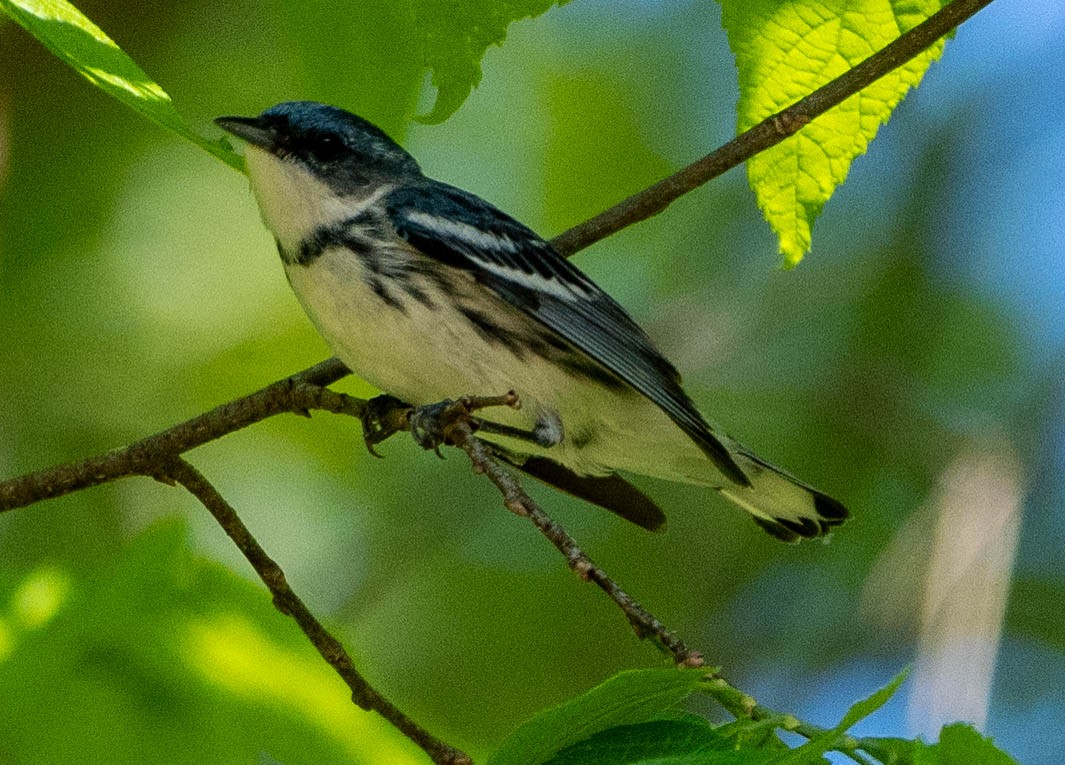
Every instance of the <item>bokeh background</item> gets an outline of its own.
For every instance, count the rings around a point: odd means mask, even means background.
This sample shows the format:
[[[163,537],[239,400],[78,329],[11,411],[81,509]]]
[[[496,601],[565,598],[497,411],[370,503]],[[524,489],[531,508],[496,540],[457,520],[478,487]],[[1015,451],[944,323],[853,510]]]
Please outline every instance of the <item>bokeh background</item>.
[[[1065,529],[1065,261],[1065,117],[1059,95],[1065,62],[1065,16],[1056,0],[998,1],[967,23],[853,170],[814,230],[814,251],[798,269],[785,273],[741,171],[733,171],[653,219],[582,252],[576,261],[635,314],[684,373],[688,390],[713,419],[769,457],[848,502],[856,517],[827,544],[779,545],[706,490],[642,481],[670,514],[669,530],[654,536],[537,486],[536,496],[626,588],[761,702],[825,724],[909,663],[916,668],[902,693],[858,730],[874,735],[933,734],[945,719],[971,719],[1023,763],[1058,763],[1065,746],[1065,577],[1061,552]],[[292,298],[242,176],[101,95],[10,22],[0,24],[0,476],[10,476],[122,445],[317,362],[329,354]],[[580,0],[511,26],[505,44],[487,51],[482,84],[450,120],[430,127],[410,120],[432,108],[434,90],[412,39],[425,31],[388,3],[187,2],[159,5],[97,0],[79,5],[171,93],[184,115],[207,131],[214,115],[255,113],[278,101],[306,97],[341,104],[381,124],[413,151],[428,172],[482,195],[551,236],[714,148],[734,134],[735,77],[716,5],[700,0]],[[0,762],[420,762],[417,750],[373,717],[350,708],[343,688],[270,602],[209,515],[184,492],[137,478],[0,516]],[[660,663],[598,591],[577,581],[548,546],[455,453],[441,463],[397,437],[371,459],[352,421],[280,416],[189,455],[236,507],[312,608],[337,630],[368,677],[424,726],[478,756],[490,751],[519,721],[624,669]],[[368,386],[349,378],[340,388],[369,395]]]

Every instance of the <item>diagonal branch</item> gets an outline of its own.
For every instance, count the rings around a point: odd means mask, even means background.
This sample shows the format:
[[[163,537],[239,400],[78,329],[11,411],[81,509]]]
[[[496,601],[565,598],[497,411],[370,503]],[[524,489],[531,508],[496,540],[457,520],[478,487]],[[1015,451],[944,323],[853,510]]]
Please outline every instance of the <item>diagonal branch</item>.
[[[306,413],[310,408],[339,412],[348,407],[347,413],[358,416],[361,401],[323,388],[350,373],[339,359],[331,358],[296,374],[273,383],[256,392],[226,403],[182,423],[114,450],[78,461],[59,465],[0,482],[0,511],[10,510],[121,478],[137,475],[153,475],[159,466],[175,456],[270,417],[286,412]]]
[[[493,459],[485,442],[472,436],[470,428],[453,428],[450,432],[455,439],[455,445],[467,453],[476,472],[485,475],[501,492],[505,507],[520,516],[529,518],[540,532],[564,557],[570,568],[583,580],[593,582],[602,589],[623,612],[639,638],[652,637],[659,646],[671,653],[678,666],[701,667],[704,663],[700,653],[690,648],[675,634],[629,595],[601,568],[595,564],[563,527],[548,516],[526,492],[519,481]]]
[[[629,595],[602,569],[595,564],[563,527],[547,515],[527,493],[518,479],[496,461],[488,444],[473,435],[468,418],[461,418],[446,424],[448,443],[467,452],[475,473],[484,474],[501,493],[504,506],[516,515],[529,518],[541,533],[564,556],[570,569],[585,581],[591,581],[600,587],[623,612],[640,639],[651,638],[660,648],[670,653],[679,667],[701,667],[706,664],[699,651],[689,648],[683,641]],[[827,729],[759,704],[753,697],[737,688],[714,669],[708,672],[711,681],[705,689],[721,706],[738,719],[747,719],[800,735],[809,740],[828,733]],[[832,748],[859,763],[869,763],[861,751],[871,753],[883,762],[893,762],[891,753],[879,739],[845,736]]]
[[[555,237],[552,242],[557,251],[567,257],[627,227],[659,214],[680,197],[796,133],[814,119],[918,55],[991,2],[993,0],[955,0],[871,56],[789,107],[767,118],[714,151],[670,176]]]
[[[204,476],[185,460],[176,457],[161,467],[159,478],[182,485],[206,507],[249,562],[273,596],[273,601],[278,610],[294,619],[325,661],[336,670],[352,692],[352,700],[365,710],[377,712],[427,753],[434,762],[443,765],[470,765],[470,757],[440,740],[418,725],[370,685],[356,669],[342,644],[325,629],[290,587],[283,571],[258,543],[233,508]]]

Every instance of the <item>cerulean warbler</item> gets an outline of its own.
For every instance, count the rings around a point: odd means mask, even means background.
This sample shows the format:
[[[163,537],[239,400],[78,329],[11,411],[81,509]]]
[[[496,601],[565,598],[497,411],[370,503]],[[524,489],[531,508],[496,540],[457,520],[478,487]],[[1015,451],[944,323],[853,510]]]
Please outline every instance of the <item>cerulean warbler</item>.
[[[726,435],[711,428],[682,389],[678,373],[624,309],[536,233],[477,196],[425,176],[414,158],[374,125],[343,110],[314,102],[288,102],[270,108],[257,117],[223,117],[215,123],[248,143],[246,168],[266,226],[273,233],[289,281],[304,309],[339,358],[367,382],[415,407],[463,396],[517,392],[522,407],[483,410],[483,419],[509,434],[480,431],[506,461],[551,484],[589,500],[649,529],[661,526],[665,516],[652,501],[616,474],[624,471],[710,487],[745,510],[768,532],[787,541],[824,535],[849,515],[842,504],[774,467]]]

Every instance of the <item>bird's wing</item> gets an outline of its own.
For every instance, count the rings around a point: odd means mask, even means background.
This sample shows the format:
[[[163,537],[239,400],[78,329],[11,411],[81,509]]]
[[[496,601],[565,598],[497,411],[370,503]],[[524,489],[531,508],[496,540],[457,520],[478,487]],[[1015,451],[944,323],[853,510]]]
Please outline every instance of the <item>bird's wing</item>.
[[[442,183],[432,181],[394,191],[385,198],[389,219],[399,235],[418,250],[439,261],[474,274],[479,282],[661,407],[729,479],[740,485],[750,485],[747,477],[683,391],[675,368],[659,353],[646,334],[616,302],[533,231],[475,195]]]

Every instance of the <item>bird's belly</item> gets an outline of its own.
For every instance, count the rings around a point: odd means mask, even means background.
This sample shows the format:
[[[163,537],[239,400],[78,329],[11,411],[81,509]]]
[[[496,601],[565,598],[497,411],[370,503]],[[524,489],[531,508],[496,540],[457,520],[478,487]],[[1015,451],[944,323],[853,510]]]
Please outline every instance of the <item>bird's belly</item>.
[[[328,250],[310,265],[286,265],[289,282],[309,317],[340,359],[358,375],[381,390],[416,406],[465,395],[498,395],[514,389],[521,397],[520,411],[499,407],[479,413],[486,419],[530,431],[545,416],[558,418],[563,427],[563,441],[556,446],[542,447],[528,441],[485,435],[518,452],[547,456],[582,474],[602,474],[618,469],[672,479],[704,483],[716,473],[698,449],[656,404],[627,386],[607,386],[537,353],[522,352],[520,344],[505,342],[479,329],[461,309],[482,288],[474,285],[472,290],[457,281],[450,299],[420,300],[394,283],[375,284],[375,278],[349,250]],[[485,307],[503,330],[517,338],[537,324],[505,304]]]
[[[419,405],[470,393],[503,393],[507,390],[469,390],[466,386],[479,381],[479,388],[503,384],[475,361],[483,355],[472,352],[477,338],[462,322],[456,320],[457,313],[438,300],[431,306],[421,303],[383,278],[369,272],[349,250],[328,250],[309,265],[286,265],[286,272],[290,283],[305,311],[337,356],[355,373],[378,388],[411,404]]]

